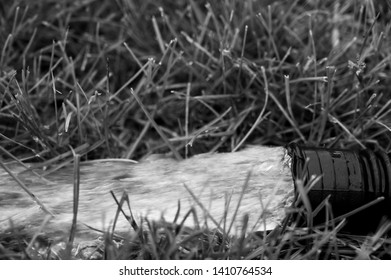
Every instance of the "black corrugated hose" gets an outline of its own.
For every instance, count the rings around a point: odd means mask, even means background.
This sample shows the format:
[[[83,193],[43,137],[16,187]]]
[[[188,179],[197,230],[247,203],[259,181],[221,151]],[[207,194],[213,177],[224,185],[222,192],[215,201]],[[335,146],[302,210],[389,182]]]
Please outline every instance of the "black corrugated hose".
[[[357,212],[347,218],[347,222],[343,230],[351,233],[364,234],[376,231],[383,219],[391,219],[391,196],[390,192],[391,172],[390,154],[387,154],[381,151],[363,150],[347,150],[305,147],[292,142],[286,147],[291,158],[291,163],[292,175],[295,182],[296,194],[298,178],[308,187],[312,185],[307,194],[313,210],[328,197],[334,218],[356,210],[362,207],[366,209]],[[313,219],[314,224],[325,222],[325,210],[323,209]],[[320,178],[314,183],[310,184],[311,176]]]

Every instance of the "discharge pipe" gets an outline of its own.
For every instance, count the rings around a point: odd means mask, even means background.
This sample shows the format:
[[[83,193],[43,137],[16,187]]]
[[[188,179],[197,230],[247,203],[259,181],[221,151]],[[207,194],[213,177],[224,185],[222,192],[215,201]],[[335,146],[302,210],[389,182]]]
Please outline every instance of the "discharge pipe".
[[[330,203],[334,217],[356,211],[361,207],[366,208],[349,217],[345,230],[356,233],[364,233],[375,230],[383,218],[389,218],[391,214],[390,194],[391,172],[390,154],[379,151],[365,150],[354,150],[315,148],[301,146],[295,143],[292,143],[287,146],[287,151],[291,158],[291,166],[292,176],[295,182],[296,194],[298,194],[297,185],[298,179],[303,180],[304,185],[311,185],[308,191],[308,197],[313,210],[327,198]],[[324,212],[316,216],[315,221],[323,221],[325,217]],[[318,177],[312,184],[307,184],[312,178]]]

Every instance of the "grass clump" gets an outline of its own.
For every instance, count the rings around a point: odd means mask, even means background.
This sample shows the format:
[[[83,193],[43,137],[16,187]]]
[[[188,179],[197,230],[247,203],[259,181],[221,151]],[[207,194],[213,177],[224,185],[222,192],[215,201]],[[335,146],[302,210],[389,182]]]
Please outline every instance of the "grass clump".
[[[345,148],[368,147],[390,152],[390,102],[387,93],[391,85],[389,72],[391,67],[390,14],[386,1],[209,1],[95,1],[7,1],[0,10],[0,140],[4,158],[16,157],[20,159],[61,165],[73,161],[71,148],[85,160],[111,157],[139,159],[151,153],[167,153],[179,159],[203,152],[238,150],[244,143],[271,145],[284,145],[291,141],[300,141],[306,145]],[[233,241],[226,238],[197,232],[189,233],[201,243],[192,243],[187,253],[178,253],[177,236],[165,228],[164,240],[149,242],[152,251],[135,258],[350,258],[358,257],[383,258],[389,241],[378,237],[375,242],[342,238],[335,232],[314,232],[304,235],[299,231],[287,230],[261,237],[241,237]]]

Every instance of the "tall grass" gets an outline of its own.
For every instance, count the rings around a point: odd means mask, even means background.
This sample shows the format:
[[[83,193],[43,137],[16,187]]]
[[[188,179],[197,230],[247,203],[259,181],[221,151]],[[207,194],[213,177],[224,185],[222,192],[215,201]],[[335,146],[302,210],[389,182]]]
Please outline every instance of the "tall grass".
[[[237,150],[245,144],[284,145],[291,141],[299,141],[307,145],[344,148],[369,147],[389,152],[391,148],[390,133],[390,102],[389,98],[391,57],[390,26],[391,15],[386,1],[242,1],[236,0],[214,1],[168,1],[136,0],[98,1],[44,0],[40,1],[6,1],[0,9],[0,144],[4,149],[2,156],[61,165],[73,161],[71,148],[85,160],[111,157],[139,159],[153,153],[165,153],[179,159],[204,152]],[[258,238],[241,236],[233,241],[224,237],[195,232],[189,233],[200,241],[191,248],[179,250],[176,237],[167,231],[163,242],[168,248],[161,252],[160,242],[146,255],[136,255],[142,258],[327,258],[382,257],[385,251],[376,251],[389,245],[387,240],[368,253],[362,248],[367,242],[341,240],[336,231],[305,234],[295,231],[280,232]]]

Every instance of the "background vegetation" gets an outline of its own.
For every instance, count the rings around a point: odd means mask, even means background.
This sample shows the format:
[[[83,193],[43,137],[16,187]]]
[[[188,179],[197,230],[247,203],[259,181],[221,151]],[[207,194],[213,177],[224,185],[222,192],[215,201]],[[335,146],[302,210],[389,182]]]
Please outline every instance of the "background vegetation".
[[[52,160],[59,164],[73,159],[70,147],[83,156],[82,160],[105,158],[124,158],[139,159],[153,153],[162,153],[179,158],[205,152],[236,150],[246,144],[283,145],[295,140],[311,146],[350,148],[372,148],[390,152],[390,100],[391,74],[390,5],[388,1],[279,1],[227,0],[223,1],[129,0],[104,1],[90,0],[44,0],[22,1],[3,1],[0,6],[0,144],[4,160],[14,156],[20,159],[41,162]],[[268,254],[263,253],[252,257],[289,258],[293,255]],[[310,249],[304,256],[318,259],[319,253]],[[378,248],[364,256],[374,257]],[[331,254],[333,258],[340,258],[342,254]],[[303,256],[301,251],[294,256]]]

